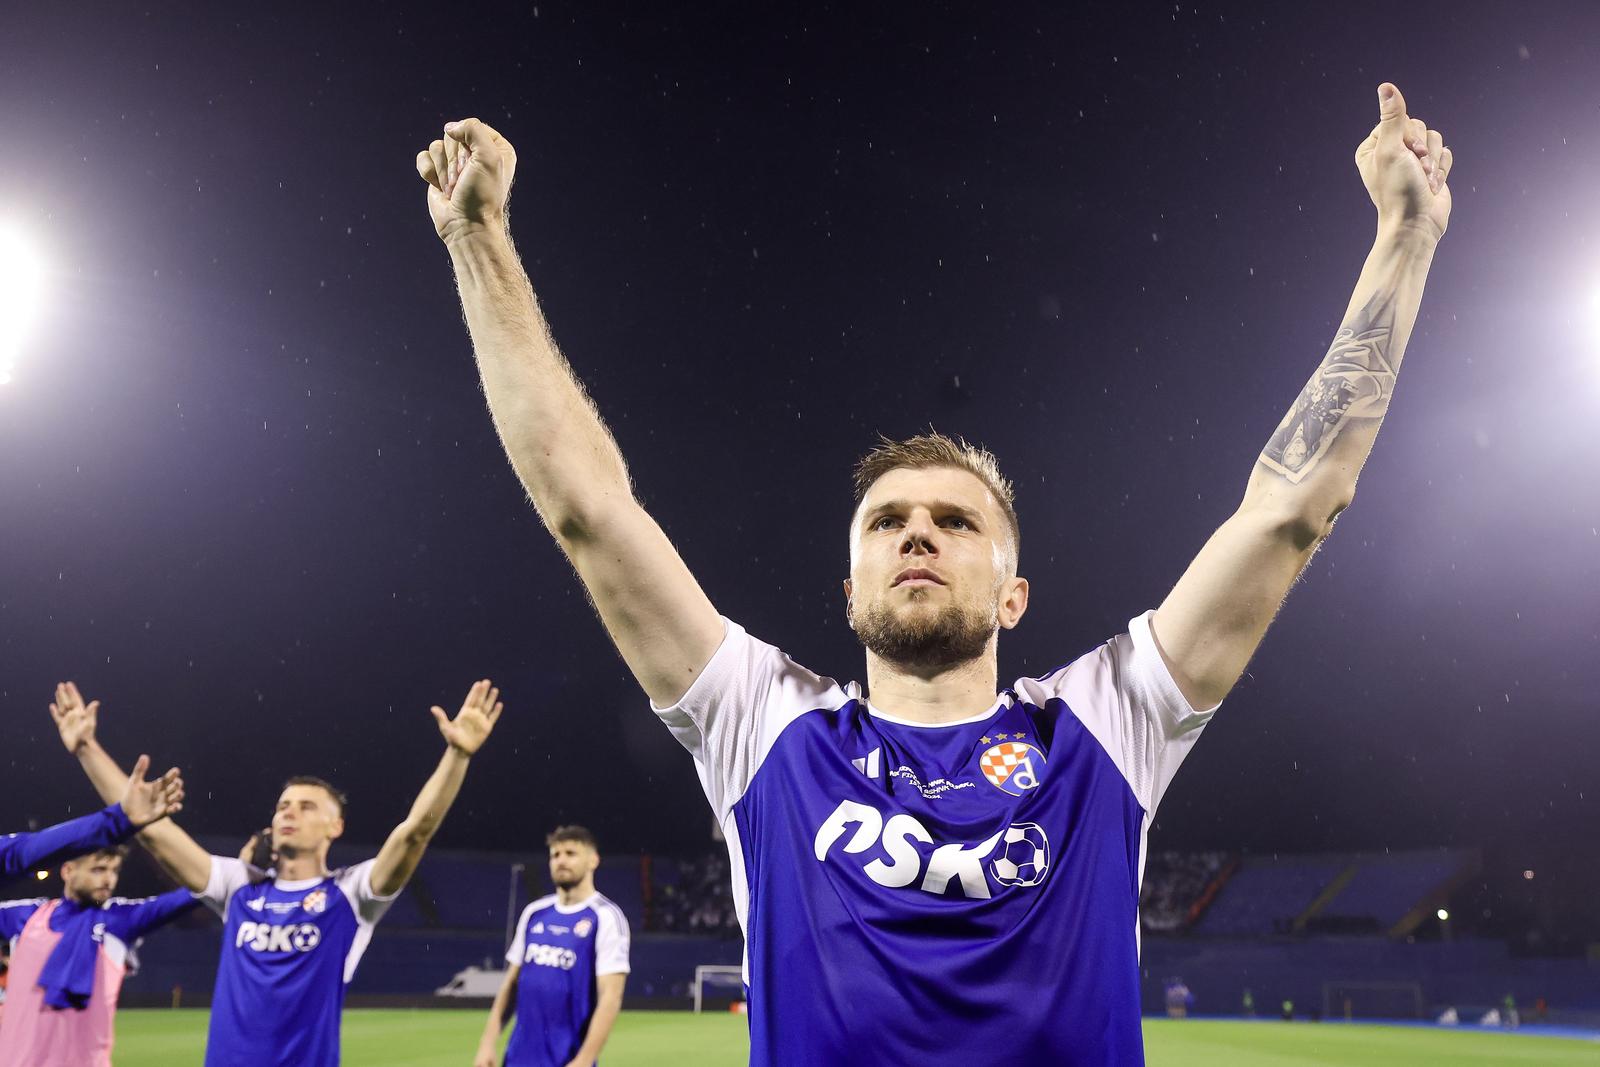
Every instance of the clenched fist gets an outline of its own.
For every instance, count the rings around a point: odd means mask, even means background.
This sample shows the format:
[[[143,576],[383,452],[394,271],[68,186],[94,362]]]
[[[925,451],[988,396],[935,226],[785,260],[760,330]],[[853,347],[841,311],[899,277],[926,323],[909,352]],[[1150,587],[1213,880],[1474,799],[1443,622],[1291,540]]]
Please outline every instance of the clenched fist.
[[[499,133],[474,117],[445,124],[444,136],[415,157],[418,173],[428,183],[427,198],[429,212],[439,236],[447,242],[477,231],[503,228],[516,164],[515,149]]]
[[[1447,229],[1451,207],[1451,191],[1446,183],[1453,164],[1453,151],[1444,145],[1442,135],[1419,119],[1408,117],[1404,97],[1392,83],[1379,86],[1380,121],[1355,153],[1356,163],[1368,192],[1378,210],[1380,225],[1425,223],[1434,237],[1441,237]]]

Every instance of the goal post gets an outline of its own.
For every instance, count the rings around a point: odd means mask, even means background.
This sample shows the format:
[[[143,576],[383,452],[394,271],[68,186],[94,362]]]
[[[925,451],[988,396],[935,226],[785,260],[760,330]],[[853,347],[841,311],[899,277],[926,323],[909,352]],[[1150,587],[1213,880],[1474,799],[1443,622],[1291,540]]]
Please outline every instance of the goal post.
[[[1329,981],[1323,983],[1323,1017],[1327,1019],[1423,1019],[1423,991],[1420,983],[1400,981],[1359,981]]]
[[[735,1002],[742,1000],[744,993],[744,977],[742,965],[699,965],[695,967],[693,990],[693,1011],[698,1014],[703,1012],[707,991],[720,1000],[725,995],[728,1000]]]

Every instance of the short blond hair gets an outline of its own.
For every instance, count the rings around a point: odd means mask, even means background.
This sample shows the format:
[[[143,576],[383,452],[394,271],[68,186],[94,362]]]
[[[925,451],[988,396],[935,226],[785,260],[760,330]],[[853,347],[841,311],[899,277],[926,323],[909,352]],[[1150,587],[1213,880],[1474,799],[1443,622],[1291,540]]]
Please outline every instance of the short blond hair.
[[[952,468],[966,471],[979,479],[995,498],[1006,518],[1011,536],[1013,567],[1020,548],[1020,526],[1015,508],[1013,484],[1001,472],[996,458],[991,452],[962,438],[951,438],[929,428],[929,432],[898,441],[880,435],[878,444],[859,459],[854,469],[854,505],[858,509],[873,484],[890,471],[900,469]]]

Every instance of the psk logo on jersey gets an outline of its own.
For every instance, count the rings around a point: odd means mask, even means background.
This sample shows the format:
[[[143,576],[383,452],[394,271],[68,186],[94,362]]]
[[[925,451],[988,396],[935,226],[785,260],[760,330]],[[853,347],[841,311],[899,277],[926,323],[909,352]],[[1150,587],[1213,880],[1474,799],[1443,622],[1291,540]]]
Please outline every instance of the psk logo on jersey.
[[[327,904],[327,895],[325,890],[317,889],[307,894],[302,903],[302,907],[307,913],[316,914],[325,911]]]
[[[1031,744],[1018,740],[993,745],[982,754],[979,763],[984,777],[992,784],[1008,794],[1019,797],[1039,786],[1041,773],[1046,763],[1043,753]]]
[[[574,926],[573,931],[578,938],[586,938],[592,928],[593,924],[591,920],[586,918],[578,921]]]

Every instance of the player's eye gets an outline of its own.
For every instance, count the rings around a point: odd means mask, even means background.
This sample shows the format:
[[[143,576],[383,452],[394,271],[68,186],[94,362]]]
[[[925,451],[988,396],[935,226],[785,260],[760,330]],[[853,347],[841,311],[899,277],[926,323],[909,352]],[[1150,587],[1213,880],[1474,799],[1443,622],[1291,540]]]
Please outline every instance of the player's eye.
[[[967,519],[957,516],[953,516],[945,519],[943,524],[948,527],[965,530],[970,530],[975,529]]]
[[[891,529],[898,525],[900,520],[894,516],[888,515],[884,515],[875,520],[872,525],[872,529],[877,530],[884,530]]]

